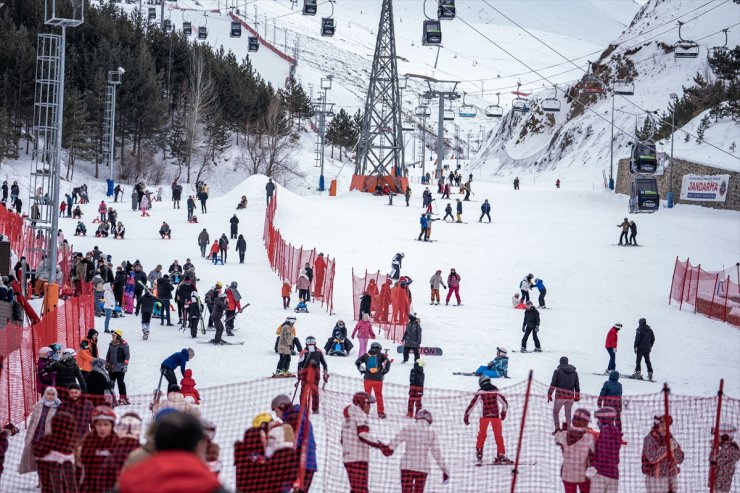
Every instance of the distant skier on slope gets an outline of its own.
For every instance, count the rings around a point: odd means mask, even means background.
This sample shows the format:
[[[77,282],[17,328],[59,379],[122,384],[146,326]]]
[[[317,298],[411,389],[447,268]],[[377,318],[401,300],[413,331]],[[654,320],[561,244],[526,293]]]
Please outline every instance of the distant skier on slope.
[[[391,267],[390,278],[394,280],[399,280],[401,273],[401,268],[402,260],[405,255],[399,252],[393,258]]]

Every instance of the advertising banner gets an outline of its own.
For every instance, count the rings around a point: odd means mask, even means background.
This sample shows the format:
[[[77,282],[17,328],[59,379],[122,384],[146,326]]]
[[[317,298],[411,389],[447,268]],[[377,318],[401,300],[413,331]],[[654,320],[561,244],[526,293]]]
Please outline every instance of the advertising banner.
[[[713,175],[709,176],[703,175],[690,175],[683,175],[680,200],[719,202],[725,202],[727,194],[730,175]]]

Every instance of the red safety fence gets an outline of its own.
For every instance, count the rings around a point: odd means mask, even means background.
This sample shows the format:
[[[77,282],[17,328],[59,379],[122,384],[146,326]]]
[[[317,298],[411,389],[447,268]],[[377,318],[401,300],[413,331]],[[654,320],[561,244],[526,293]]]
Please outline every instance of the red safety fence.
[[[386,275],[382,274],[378,271],[374,274],[369,274],[365,270],[364,277],[356,276],[353,269],[352,276],[354,319],[360,320],[360,306],[362,298],[365,294],[370,295],[370,319],[374,326],[379,327],[383,330],[386,338],[400,344],[408,319],[408,315],[413,312],[409,287],[403,287],[399,281],[394,282]]]
[[[27,233],[25,229],[24,221],[23,217],[0,205],[0,234],[8,238],[12,250],[15,251],[19,258],[24,255],[26,249]]]
[[[740,286],[738,282],[740,275],[740,263],[730,268],[720,271],[709,272],[702,269],[700,263],[697,267],[691,265],[689,259],[681,262],[676,258],[669,297],[669,304],[673,301],[679,304],[681,310],[684,303],[694,306],[694,313],[698,312],[734,325],[740,327]]]
[[[276,190],[266,209],[263,238],[271,267],[283,280],[287,280],[291,286],[296,286],[301,273],[307,263],[313,270],[313,278],[311,288],[313,299],[320,301],[322,306],[326,305],[327,312],[332,313],[333,307],[333,291],[335,272],[335,260],[331,259],[328,255],[318,254],[316,249],[307,250],[302,247],[296,247],[284,240],[280,232],[274,225],[274,220],[278,202]]]
[[[296,59],[293,57],[285,53],[277,47],[268,41],[263,37],[243,19],[238,16],[234,13],[230,12],[230,16],[233,21],[240,22],[249,32],[252,37],[256,37],[261,44],[287,62],[292,65],[296,65]]]
[[[326,386],[307,376],[293,406],[288,403],[294,390],[295,379],[262,379],[199,390],[200,405],[177,403],[177,409],[204,418],[213,425],[204,460],[227,490],[245,493],[288,491],[342,492],[355,491],[388,492],[409,491],[502,492],[535,493],[563,491],[563,480],[580,483],[580,491],[650,492],[738,492],[737,480],[731,485],[737,448],[730,441],[726,423],[737,425],[740,419],[740,400],[722,395],[702,397],[672,395],[668,390],[604,402],[595,395],[580,394],[579,402],[570,401],[556,418],[547,399],[548,385],[531,379],[485,393],[494,397],[497,417],[482,417],[476,378],[460,377],[458,390],[425,388],[422,396],[409,398],[409,386],[389,383],[374,386],[376,396],[381,397],[386,419],[378,419],[380,400],[364,410],[353,404],[353,395],[364,388],[362,380],[333,374]],[[146,432],[152,416],[149,406],[151,395],[131,396],[132,405],[114,408],[117,438],[108,441],[82,440],[77,466],[84,470],[70,479],[102,480],[102,486],[83,485],[83,491],[102,492],[117,479],[123,459],[99,467],[94,457],[125,455],[142,440],[156,440],[157,427],[170,422],[166,416],[157,421],[151,433]],[[36,446],[22,434],[10,437],[0,491],[32,491],[38,480],[36,474],[17,474],[24,448],[32,451]],[[59,408],[57,423],[76,427],[76,443],[90,431],[89,416],[80,413],[66,418]],[[134,481],[140,491],[155,491],[151,476],[129,468],[120,482]],[[200,473],[193,466],[175,461],[166,466],[173,475],[158,487],[170,486],[169,481],[181,481],[176,469],[191,467],[192,479]],[[410,403],[417,410],[417,406],[428,411],[427,419],[408,419]],[[400,487],[411,478],[426,485],[413,490]],[[270,403],[280,394],[287,396],[275,413]],[[132,412],[144,420],[143,426],[131,426]],[[476,467],[476,448],[482,452],[482,467]],[[607,477],[613,488],[597,490]],[[32,421],[26,433],[34,433],[38,425]],[[613,407],[613,417],[606,417],[606,406]],[[125,438],[134,438],[122,452]],[[675,483],[674,488],[661,488],[661,484]],[[114,447],[117,452],[109,454],[104,447]],[[406,370],[398,364],[390,372]],[[572,417],[568,431],[561,428]],[[170,398],[157,408],[169,407]],[[502,456],[517,463],[507,465]],[[669,436],[673,447],[664,447]],[[487,426],[495,430],[486,437]],[[431,361],[425,369],[434,372]],[[555,421],[561,430],[554,434]]]

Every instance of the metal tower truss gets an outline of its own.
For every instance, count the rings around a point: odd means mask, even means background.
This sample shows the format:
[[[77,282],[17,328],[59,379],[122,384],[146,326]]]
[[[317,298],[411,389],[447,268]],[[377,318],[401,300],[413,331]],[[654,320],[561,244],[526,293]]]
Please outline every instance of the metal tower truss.
[[[404,155],[404,144],[402,130],[402,109],[397,67],[392,0],[383,0],[369,86],[364,110],[362,130],[359,143],[355,173],[357,175],[389,176],[394,167],[396,177],[405,176]]]
[[[113,160],[113,130],[112,125],[114,121],[115,101],[115,86],[109,84],[106,88],[106,97],[103,122],[104,132],[102,144],[102,154],[105,166],[108,166],[111,173],[112,173]]]

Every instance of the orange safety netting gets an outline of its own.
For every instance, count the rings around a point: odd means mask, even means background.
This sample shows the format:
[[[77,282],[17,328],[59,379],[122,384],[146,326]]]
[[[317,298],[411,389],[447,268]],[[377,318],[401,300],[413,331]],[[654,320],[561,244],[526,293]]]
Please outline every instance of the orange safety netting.
[[[353,175],[350,184],[350,190],[358,190],[364,192],[374,193],[380,180],[381,186],[387,184],[391,191],[395,193],[404,193],[408,185],[408,178],[406,177],[384,176],[380,177],[372,175]]]
[[[321,301],[322,306],[326,305],[327,312],[331,313],[333,308],[333,289],[335,273],[335,261],[327,255],[318,255],[316,249],[304,250],[303,246],[296,247],[284,240],[280,232],[274,225],[274,219],[277,208],[277,190],[276,190],[266,209],[263,236],[263,240],[267,251],[268,259],[273,270],[278,274],[281,279],[286,280],[294,287],[297,283],[301,272],[307,263],[313,270],[313,280],[310,289],[314,299]]]
[[[15,251],[19,258],[24,255],[26,247],[26,242],[28,239],[23,217],[15,213],[4,207],[0,206],[0,233],[8,238],[12,250]]]
[[[681,263],[676,257],[669,299],[669,304],[673,301],[678,302],[681,309],[684,302],[694,307],[694,312],[703,313],[709,317],[721,320],[736,326],[740,326],[740,286],[737,281],[740,274],[740,264],[722,271],[712,272],[706,271],[701,268],[701,263],[697,266],[691,266],[689,259]]]
[[[408,322],[408,315],[413,312],[409,287],[403,287],[399,281],[394,282],[386,275],[380,273],[370,274],[366,271],[363,277],[356,276],[353,270],[353,297],[354,319],[359,321],[361,299],[365,294],[369,295],[371,300],[370,313],[370,319],[374,325],[382,328],[387,338],[397,343],[401,342],[405,327]]]

